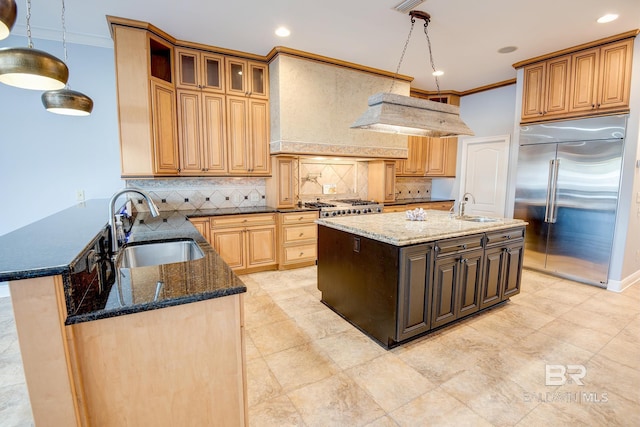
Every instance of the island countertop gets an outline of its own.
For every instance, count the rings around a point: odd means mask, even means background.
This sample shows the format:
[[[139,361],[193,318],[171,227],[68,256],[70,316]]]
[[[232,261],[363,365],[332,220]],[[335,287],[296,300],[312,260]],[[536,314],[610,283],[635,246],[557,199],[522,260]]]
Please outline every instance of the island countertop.
[[[316,220],[317,224],[398,246],[404,246],[463,236],[471,234],[504,229],[527,225],[525,221],[516,219],[500,218],[492,222],[475,222],[454,218],[447,212],[432,210],[425,210],[426,217],[425,221],[412,221],[407,219],[405,212],[387,213],[363,216],[353,216],[333,218],[324,218]]]

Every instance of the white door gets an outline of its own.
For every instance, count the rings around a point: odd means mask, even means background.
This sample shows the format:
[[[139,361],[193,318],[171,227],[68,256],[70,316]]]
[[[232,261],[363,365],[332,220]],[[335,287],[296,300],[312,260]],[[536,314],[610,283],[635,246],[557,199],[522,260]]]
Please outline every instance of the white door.
[[[470,198],[466,205],[465,214],[505,217],[508,170],[510,135],[500,135],[489,137],[468,138],[462,139],[462,148],[460,178],[460,187],[459,202],[465,193],[471,193],[476,202]]]

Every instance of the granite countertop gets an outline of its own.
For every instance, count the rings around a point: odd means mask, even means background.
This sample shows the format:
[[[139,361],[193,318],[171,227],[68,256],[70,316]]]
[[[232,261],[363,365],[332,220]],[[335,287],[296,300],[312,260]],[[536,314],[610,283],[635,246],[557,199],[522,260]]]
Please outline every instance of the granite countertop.
[[[430,197],[426,198],[414,198],[398,199],[393,202],[385,202],[384,205],[386,206],[403,205],[423,203],[436,202],[452,202],[455,200],[450,198],[445,198]]]
[[[356,216],[321,219],[315,220],[317,224],[398,246],[403,246],[474,234],[526,225],[524,220],[501,218],[497,221],[481,223],[468,221],[452,218],[448,212],[432,210],[426,210],[426,221],[407,221],[405,212],[387,213],[364,216]]]
[[[68,316],[65,324],[71,324],[187,303],[245,292],[246,287],[225,262],[188,220],[189,217],[304,211],[309,209],[303,208],[280,210],[268,206],[185,211],[180,210],[162,211],[156,219],[146,212],[138,212],[132,225],[128,244],[137,244],[147,241],[162,241],[189,238],[195,240],[205,255],[202,259],[185,262],[118,270],[106,259],[102,260],[97,270],[106,271],[111,279],[99,281],[95,272],[79,274],[86,260],[86,253],[95,243],[107,225],[108,199],[98,199],[81,203],[0,237],[0,281],[13,281],[46,276],[61,275],[63,279]]]

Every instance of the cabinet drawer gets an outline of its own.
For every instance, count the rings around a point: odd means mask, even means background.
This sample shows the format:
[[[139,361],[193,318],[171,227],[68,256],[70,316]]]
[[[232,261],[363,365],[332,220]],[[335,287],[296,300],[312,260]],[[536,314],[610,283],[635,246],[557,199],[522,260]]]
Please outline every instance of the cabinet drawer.
[[[288,247],[284,249],[284,259],[283,263],[290,263],[315,260],[317,256],[317,248],[316,244],[309,244],[307,245],[303,245]]]
[[[285,226],[283,236],[284,234],[284,244],[291,242],[314,239],[313,240],[317,239],[317,224],[304,224],[297,226]]]
[[[516,228],[514,229],[510,229],[502,230],[486,233],[486,246],[489,247],[507,241],[522,239],[524,236],[525,228]]]
[[[254,215],[228,215],[216,217],[211,217],[211,228],[224,227],[239,227],[268,224],[275,224],[275,214],[256,214]]]
[[[449,254],[481,248],[484,234],[478,234],[476,235],[468,236],[461,238],[449,239],[436,242],[436,252],[438,257]]]
[[[282,216],[282,222],[284,225],[305,222],[312,222],[318,218],[318,214],[317,210],[312,212],[305,212],[283,213]]]

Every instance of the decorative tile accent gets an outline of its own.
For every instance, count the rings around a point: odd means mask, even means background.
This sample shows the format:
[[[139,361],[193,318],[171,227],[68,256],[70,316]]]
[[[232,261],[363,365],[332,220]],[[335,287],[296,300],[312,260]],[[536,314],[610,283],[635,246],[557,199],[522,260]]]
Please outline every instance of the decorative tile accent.
[[[179,178],[140,180],[126,180],[127,187],[135,187],[147,191],[158,206],[160,210],[185,210],[266,206],[265,178],[254,178],[250,177],[236,178]],[[140,211],[148,211],[148,207],[144,204],[136,204],[136,209]]]
[[[423,199],[431,196],[432,181],[428,178],[418,177],[396,177],[396,199]]]
[[[367,183],[367,163],[349,159],[325,159],[321,160],[301,158],[297,163],[299,170],[299,197],[303,200],[309,200],[317,198],[329,199],[334,198],[359,198],[366,197]],[[335,194],[323,194],[323,184],[335,184]]]

